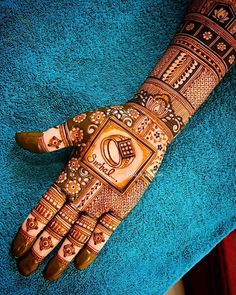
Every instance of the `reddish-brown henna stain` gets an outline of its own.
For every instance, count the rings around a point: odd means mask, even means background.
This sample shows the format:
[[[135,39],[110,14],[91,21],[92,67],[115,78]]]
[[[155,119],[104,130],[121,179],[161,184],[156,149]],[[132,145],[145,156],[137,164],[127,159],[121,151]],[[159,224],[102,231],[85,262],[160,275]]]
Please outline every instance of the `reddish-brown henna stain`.
[[[108,107],[78,115],[65,123],[42,133],[24,134],[18,135],[18,142],[25,148],[39,152],[49,152],[69,146],[76,146],[71,159],[54,184],[34,208],[22,226],[13,245],[13,253],[17,256],[21,256],[33,245],[31,249],[19,264],[21,272],[27,275],[36,269],[41,260],[66,236],[57,254],[46,268],[45,277],[52,280],[56,280],[66,268],[71,260],[79,253],[76,259],[76,267],[83,269],[91,263],[120,223],[135,206],[154,177],[161,163],[168,145],[183,128],[190,118],[203,103],[235,62],[236,58],[236,2],[232,0],[195,0],[190,7],[183,24],[163,56],[132,100],[123,106]],[[26,266],[30,261],[33,266],[29,271]],[[40,237],[37,235],[45,228]]]

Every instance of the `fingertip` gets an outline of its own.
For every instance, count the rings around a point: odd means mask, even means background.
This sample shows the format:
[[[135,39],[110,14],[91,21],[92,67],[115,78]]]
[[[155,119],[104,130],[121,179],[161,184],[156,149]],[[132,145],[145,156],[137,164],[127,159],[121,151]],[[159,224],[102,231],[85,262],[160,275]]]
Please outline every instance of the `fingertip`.
[[[11,248],[11,253],[14,257],[18,258],[24,255],[31,246],[33,242],[34,241],[26,240],[25,238],[20,232],[19,230],[15,237],[12,243]]]
[[[43,274],[44,278],[52,282],[56,281],[62,274],[67,268],[69,264],[63,263],[58,260],[57,257],[53,257],[49,262],[45,268],[43,272]]]
[[[31,152],[37,153],[41,153],[43,152],[41,148],[40,147],[40,140],[43,134],[44,133],[39,131],[36,131],[32,132],[17,132],[15,135],[15,139],[18,145],[27,150]]]
[[[31,251],[28,251],[25,255],[17,260],[17,264],[19,272],[24,276],[28,276],[30,275],[37,270],[40,264],[40,261],[37,260]]]
[[[79,253],[76,258],[75,261],[75,267],[79,270],[83,270],[85,269],[96,259],[97,255],[98,254],[93,253],[86,248],[83,248]]]

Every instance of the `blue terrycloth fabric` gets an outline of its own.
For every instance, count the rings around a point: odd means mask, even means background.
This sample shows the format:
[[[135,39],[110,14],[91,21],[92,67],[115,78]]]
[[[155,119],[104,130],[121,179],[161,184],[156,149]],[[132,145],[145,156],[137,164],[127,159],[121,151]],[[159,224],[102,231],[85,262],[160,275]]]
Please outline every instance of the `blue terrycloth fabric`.
[[[125,1],[33,0],[2,0],[1,5],[2,33],[1,38],[1,165],[0,177],[1,207],[0,211],[1,247],[0,294],[56,294],[110,295],[162,294],[177,280],[205,255],[225,236],[236,227],[234,154],[235,144],[235,109],[236,69],[232,70],[181,134],[171,145],[155,180],[148,191],[135,209],[121,225],[105,247],[97,260],[86,271],[78,272],[72,265],[59,281],[52,284],[43,279],[41,272],[46,264],[45,262],[35,274],[28,278],[23,277],[18,273],[14,259],[9,254],[10,244],[18,228],[36,202],[53,181],[68,158],[70,151],[62,151],[52,154],[38,155],[29,153],[16,146],[14,139],[14,132],[25,130],[46,129],[80,112],[106,105],[123,103],[130,99],[164,51],[179,25],[189,1],[185,0],[129,0]]]

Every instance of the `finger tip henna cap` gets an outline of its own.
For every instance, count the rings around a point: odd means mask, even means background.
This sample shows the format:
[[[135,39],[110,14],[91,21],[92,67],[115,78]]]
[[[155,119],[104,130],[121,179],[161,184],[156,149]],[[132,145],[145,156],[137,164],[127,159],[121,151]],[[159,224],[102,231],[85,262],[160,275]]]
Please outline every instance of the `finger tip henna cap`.
[[[68,267],[69,263],[68,264],[64,264],[59,261],[56,257],[55,257],[51,259],[44,270],[43,273],[44,278],[52,282],[57,280],[66,269]]]
[[[77,256],[75,260],[75,267],[80,270],[84,270],[85,269],[96,259],[97,255],[91,252],[88,249],[84,248],[86,249],[82,249]]]
[[[23,256],[31,246],[33,242],[31,241],[27,241],[23,235],[19,232],[18,232],[15,237],[12,243],[11,248],[11,254],[15,257],[17,258]]]
[[[40,149],[39,144],[40,139],[42,136],[43,132],[37,131],[33,132],[17,132],[15,135],[15,139],[18,145],[27,150],[31,152],[37,153],[41,153],[44,152]]]
[[[24,276],[28,276],[32,274],[32,273],[36,271],[39,266],[40,262],[35,258],[31,251],[29,251],[22,257],[17,260],[17,265],[20,273]]]

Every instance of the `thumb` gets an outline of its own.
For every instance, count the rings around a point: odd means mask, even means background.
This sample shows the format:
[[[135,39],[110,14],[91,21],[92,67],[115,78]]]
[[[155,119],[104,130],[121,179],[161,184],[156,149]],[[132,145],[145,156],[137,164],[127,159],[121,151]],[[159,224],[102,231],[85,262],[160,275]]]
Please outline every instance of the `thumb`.
[[[28,132],[17,132],[15,136],[16,141],[18,145],[27,150],[32,152],[39,153],[51,152],[71,146],[78,146],[87,139],[86,138],[83,126],[86,126],[86,119],[87,115],[85,113],[76,116],[70,119],[66,122],[62,124],[55,127],[49,129],[43,132],[38,131]]]

